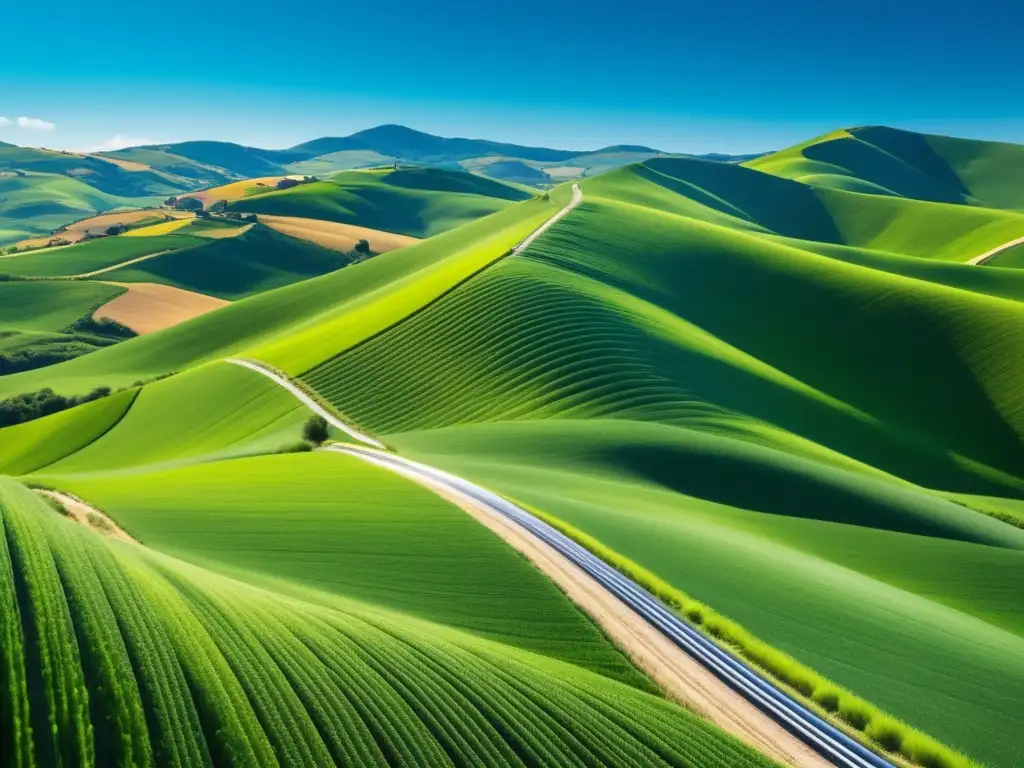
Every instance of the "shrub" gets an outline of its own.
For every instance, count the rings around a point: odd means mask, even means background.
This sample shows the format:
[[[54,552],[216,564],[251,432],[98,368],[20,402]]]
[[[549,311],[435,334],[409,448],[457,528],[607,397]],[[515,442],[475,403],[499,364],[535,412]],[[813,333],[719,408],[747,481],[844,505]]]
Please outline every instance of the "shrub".
[[[905,726],[895,719],[883,716],[872,719],[865,732],[868,737],[888,751],[896,753],[900,750],[903,740]]]
[[[314,445],[321,445],[329,438],[329,430],[327,421],[321,415],[315,414],[310,416],[303,428],[303,438],[310,443]]]

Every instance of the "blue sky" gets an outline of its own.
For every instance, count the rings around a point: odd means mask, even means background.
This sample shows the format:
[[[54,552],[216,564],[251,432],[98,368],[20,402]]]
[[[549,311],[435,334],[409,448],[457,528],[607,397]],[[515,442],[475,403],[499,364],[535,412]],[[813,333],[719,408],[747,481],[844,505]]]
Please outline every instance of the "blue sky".
[[[5,6],[0,79],[0,142],[78,149],[130,143],[206,138],[277,148],[392,121],[430,132],[569,148],[594,148],[614,143],[641,143],[672,151],[748,152],[781,147],[842,126],[873,124],[1024,143],[1024,101],[1019,98],[1024,67],[1019,41],[1024,5],[1016,1],[828,0],[717,0],[713,2],[534,0],[488,2],[457,0],[300,0],[158,4],[112,0],[96,3],[27,0]]]

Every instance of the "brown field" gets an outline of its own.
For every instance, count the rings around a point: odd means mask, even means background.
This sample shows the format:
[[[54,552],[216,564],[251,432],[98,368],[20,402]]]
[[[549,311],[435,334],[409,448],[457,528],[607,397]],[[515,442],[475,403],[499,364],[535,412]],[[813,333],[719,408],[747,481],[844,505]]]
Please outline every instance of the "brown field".
[[[401,248],[420,241],[416,238],[347,224],[295,217],[265,215],[259,214],[259,221],[283,234],[313,242],[324,247],[341,252],[350,252],[360,239],[366,239],[370,244],[371,250],[377,253],[382,253]]]
[[[102,214],[68,225],[64,231],[50,235],[23,240],[17,243],[18,248],[44,246],[52,239],[61,238],[73,243],[82,240],[88,232],[101,233],[111,226],[119,223],[129,225],[150,217],[160,217],[167,216],[178,219],[192,217],[192,213],[161,208],[128,211]]]
[[[217,309],[230,303],[225,300],[173,287],[151,283],[109,283],[127,288],[127,292],[107,303],[94,312],[95,318],[110,318],[126,326],[141,335],[161,330]]]

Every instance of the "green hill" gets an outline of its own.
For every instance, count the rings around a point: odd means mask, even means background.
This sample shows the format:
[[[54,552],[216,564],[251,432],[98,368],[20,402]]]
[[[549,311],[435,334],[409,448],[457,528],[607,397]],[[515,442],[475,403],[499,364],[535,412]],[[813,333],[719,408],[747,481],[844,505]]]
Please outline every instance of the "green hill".
[[[529,193],[502,183],[461,172],[427,168],[391,171],[342,173],[328,180],[267,193],[229,203],[228,210],[301,217],[348,223],[418,237],[428,237],[499,210],[512,202],[530,198]]]
[[[331,453],[244,456],[297,433],[304,414],[290,395],[250,371],[219,363],[127,393],[56,415],[2,432],[0,466],[5,472],[35,471],[27,480],[73,492],[104,509],[141,543],[123,543],[63,518],[19,482],[0,477],[0,586],[4,709],[0,721],[9,753],[24,763],[118,764],[122,763],[197,764],[521,765],[766,766],[766,760],[677,705],[669,703],[548,580],[483,527],[425,489],[355,459]],[[67,435],[63,456],[41,437],[59,433]],[[28,452],[14,456],[9,435]]]
[[[291,395],[256,373],[220,362],[228,356],[261,360],[287,373],[399,453],[463,475],[534,510],[680,607],[686,616],[821,706],[914,763],[960,768],[971,763],[928,743],[916,729],[986,765],[1017,765],[1024,757],[1020,704],[1024,699],[1024,631],[1018,587],[1024,576],[1024,283],[1012,250],[984,268],[965,261],[1024,234],[1013,185],[1015,147],[865,128],[842,132],[743,165],[660,155],[582,182],[583,202],[521,253],[511,249],[571,198],[567,185],[540,197],[477,175],[440,169],[357,172],[237,201],[233,210],[321,218],[432,238],[328,274],[324,253],[258,226],[235,238],[194,243],[114,272],[110,279],[155,281],[240,299],[214,313],[41,370],[0,376],[4,396],[48,387],[70,395],[174,372],[170,377],[0,432],[0,472],[76,495],[104,511],[142,544],[121,543],[60,518],[13,480],[0,480],[0,599],[20,609],[0,612],[13,711],[33,728],[5,726],[23,748],[74,762],[93,749],[99,762],[152,753],[155,762],[325,762],[577,765],[755,765],[759,759],[679,707],[668,703],[547,580],[464,513],[400,477],[333,453],[296,450],[306,412]],[[57,259],[103,261],[96,247],[57,249],[3,260],[51,275]],[[50,328],[84,296],[47,298],[36,323]],[[25,296],[7,322],[31,315]],[[39,622],[58,628],[39,643]]]
[[[268,227],[258,224],[236,237],[219,238],[205,241],[189,237],[191,247],[171,251],[163,255],[117,269],[106,274],[104,278],[117,282],[155,282],[232,300],[242,298],[330,272],[351,263],[351,258],[341,253],[279,233]]]
[[[583,183],[584,204],[523,255],[500,262],[402,324],[307,371],[304,380],[355,420],[404,452],[469,477],[574,526],[670,585],[737,620],[759,637],[900,718],[992,765],[1011,765],[1024,751],[1021,740],[989,738],[1011,730],[1024,689],[1024,634],[1011,585],[1024,577],[1024,532],[949,501],[952,496],[1024,499],[1024,392],[1022,388],[1024,308],[1012,295],[1020,286],[995,274],[968,288],[972,266],[911,270],[949,237],[954,252],[1011,213],[818,189],[739,167],[681,159],[657,159]],[[931,219],[939,229],[912,236],[915,224]]]
[[[962,139],[909,132],[880,126],[867,126],[831,133],[792,148],[747,162],[752,168],[819,186],[951,203],[963,203],[1003,209],[1024,210],[1024,192],[1017,181],[1024,172],[1024,148],[1018,145]]]
[[[105,193],[77,179],[57,174],[48,174],[0,171],[0,246],[30,237],[49,234],[59,227],[94,214],[115,209],[153,205],[163,199],[158,197],[127,198]]]

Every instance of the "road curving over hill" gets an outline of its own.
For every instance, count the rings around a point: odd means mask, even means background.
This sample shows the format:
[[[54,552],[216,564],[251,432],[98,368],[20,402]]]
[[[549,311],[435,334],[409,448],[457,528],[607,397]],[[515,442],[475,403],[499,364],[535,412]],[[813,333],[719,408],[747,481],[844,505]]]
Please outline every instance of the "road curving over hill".
[[[967,265],[982,266],[986,264],[994,258],[1004,252],[1020,245],[1024,245],[1024,235],[1015,239],[1000,245],[978,256],[974,257],[966,262]]]
[[[357,457],[424,485],[468,511],[476,510],[527,535],[523,552],[575,598],[617,641],[627,643],[619,628],[602,620],[610,608],[605,599],[579,601],[581,585],[577,576],[574,582],[564,577],[565,561],[598,585],[605,596],[627,608],[638,621],[672,643],[677,652],[666,654],[649,633],[636,634],[627,648],[638,663],[680,698],[684,698],[707,718],[775,759],[797,766],[840,766],[844,768],[894,768],[894,764],[863,746],[770,682],[744,662],[703,635],[634,582],[548,524],[513,503],[462,478],[391,453],[359,446],[333,444],[327,449]],[[689,683],[684,691],[672,683],[671,676],[655,668],[657,664],[673,664],[675,674]],[[524,538],[502,535],[513,547]],[[651,652],[658,661],[650,664]]]

